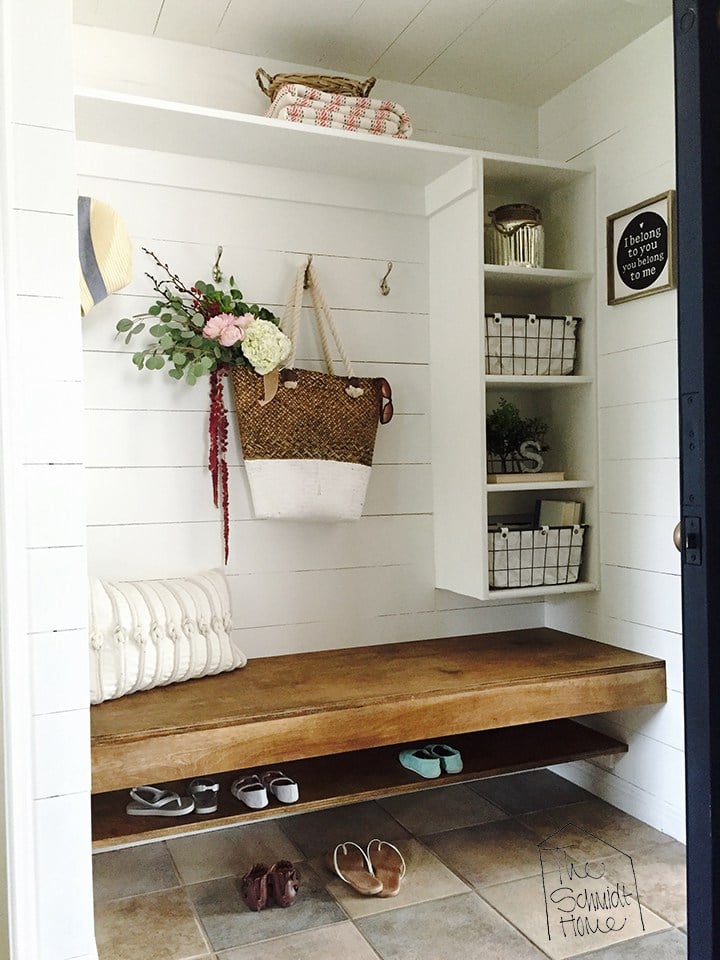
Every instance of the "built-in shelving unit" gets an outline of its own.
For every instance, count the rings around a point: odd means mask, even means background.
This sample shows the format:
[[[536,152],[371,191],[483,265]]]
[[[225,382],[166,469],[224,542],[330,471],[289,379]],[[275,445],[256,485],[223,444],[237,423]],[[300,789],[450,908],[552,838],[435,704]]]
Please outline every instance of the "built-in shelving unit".
[[[592,173],[571,164],[556,164],[487,154],[479,159],[476,195],[459,198],[431,219],[431,261],[442,273],[431,286],[431,352],[436,362],[433,378],[433,416],[462,425],[454,431],[434,430],[433,470],[435,481],[436,573],[438,586],[480,598],[522,599],[533,596],[553,596],[597,589],[599,573],[597,543],[591,532],[597,521],[596,357],[594,307],[594,190]],[[532,516],[536,499],[581,499],[587,528],[579,583],[494,589],[489,586],[487,554],[489,519]],[[573,376],[489,376],[485,371],[485,314],[579,316],[579,356]],[[486,479],[485,418],[502,397],[514,402],[525,416],[540,416],[550,424],[544,470],[565,472],[563,481],[543,481],[528,474],[518,483],[488,483]],[[531,203],[542,210],[546,244],[545,267],[539,268],[484,264],[483,237],[488,210],[512,202]],[[470,228],[478,238],[474,245],[467,242]],[[463,342],[463,355],[459,357],[455,341]]]

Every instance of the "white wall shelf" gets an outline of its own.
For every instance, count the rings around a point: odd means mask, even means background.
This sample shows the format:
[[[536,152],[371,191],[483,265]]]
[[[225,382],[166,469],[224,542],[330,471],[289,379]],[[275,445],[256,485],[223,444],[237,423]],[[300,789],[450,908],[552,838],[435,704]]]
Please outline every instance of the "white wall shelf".
[[[416,141],[399,140],[356,132],[348,132],[108,91],[80,88],[75,92],[76,134],[79,140],[271,167],[308,171],[330,176],[395,183],[405,186],[426,186],[457,167],[473,155],[472,151]]]
[[[526,376],[516,375],[485,375],[485,382],[488,387],[505,387],[509,389],[538,390],[561,388],[569,388],[588,385],[594,382],[593,378],[589,376],[554,376],[530,375]]]
[[[494,599],[498,598],[509,599],[523,599],[535,596],[552,596],[566,594],[574,594],[586,592],[592,592],[598,590],[598,584],[587,581],[582,582],[554,585],[493,589],[489,589],[489,595]]]
[[[562,289],[564,287],[591,280],[594,274],[585,271],[564,269],[530,268],[489,264],[484,264],[486,292],[495,294],[523,292],[533,292]]]
[[[533,492],[533,491],[556,490],[589,489],[594,488],[594,482],[587,480],[572,480],[537,482],[526,481],[528,482],[506,483],[486,483],[486,490],[487,494],[500,493]]]

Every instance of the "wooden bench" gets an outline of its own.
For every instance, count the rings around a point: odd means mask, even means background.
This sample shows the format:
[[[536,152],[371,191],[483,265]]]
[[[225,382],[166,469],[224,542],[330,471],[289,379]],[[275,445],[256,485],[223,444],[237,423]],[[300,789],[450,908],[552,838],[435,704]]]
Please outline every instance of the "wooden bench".
[[[464,752],[464,773],[442,781],[466,780],[580,758],[625,751],[627,746],[566,718],[665,702],[666,687],[664,661],[545,628],[318,652],[251,660],[243,670],[139,693],[91,708],[94,841],[97,847],[205,827],[210,822],[232,822],[296,810],[308,810],[437,785],[437,781],[420,780],[397,763],[398,745],[451,739]],[[167,783],[207,774],[222,774],[222,803],[216,818],[194,816],[176,821],[128,817],[123,813],[129,787],[142,783]],[[249,811],[224,789],[241,772],[279,766],[300,782],[301,802],[292,808]]]

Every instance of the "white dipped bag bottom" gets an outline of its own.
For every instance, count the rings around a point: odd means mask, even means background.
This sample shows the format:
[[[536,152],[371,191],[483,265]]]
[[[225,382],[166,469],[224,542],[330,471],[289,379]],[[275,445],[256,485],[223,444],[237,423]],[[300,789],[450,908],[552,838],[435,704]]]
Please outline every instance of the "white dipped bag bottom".
[[[252,492],[254,514],[257,519],[275,519],[292,518],[311,521],[356,520],[362,515],[371,468],[362,464],[329,460],[291,459],[285,460],[260,459],[246,461],[246,469]]]

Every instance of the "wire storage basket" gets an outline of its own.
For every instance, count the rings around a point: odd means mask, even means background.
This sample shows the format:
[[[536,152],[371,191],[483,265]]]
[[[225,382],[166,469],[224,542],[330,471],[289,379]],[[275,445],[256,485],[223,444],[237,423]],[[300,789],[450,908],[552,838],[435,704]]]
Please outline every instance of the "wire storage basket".
[[[535,529],[529,524],[516,524],[490,528],[488,538],[489,587],[493,589],[553,585],[577,583],[580,573],[586,524],[568,526],[545,526]]]
[[[570,316],[540,316],[535,314],[513,315],[495,313],[485,315],[485,373],[491,375],[533,375],[562,376],[574,374],[578,351],[577,331],[582,318]]]

